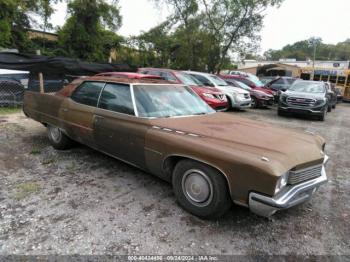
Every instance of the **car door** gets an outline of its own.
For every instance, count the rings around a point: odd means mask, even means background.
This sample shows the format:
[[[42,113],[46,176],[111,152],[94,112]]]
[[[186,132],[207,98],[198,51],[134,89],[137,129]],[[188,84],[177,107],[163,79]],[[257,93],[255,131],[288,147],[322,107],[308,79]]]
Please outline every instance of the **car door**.
[[[94,113],[96,108],[101,91],[106,83],[100,82],[86,81],[76,88],[76,89],[72,94],[70,98],[66,99],[60,110],[61,110],[60,114],[64,120],[64,128],[68,135],[75,140],[81,143],[94,147],[93,124]]]
[[[148,128],[148,120],[136,117],[134,105],[131,93],[131,86],[127,84],[107,83],[102,91],[94,117],[94,139],[98,149],[117,158],[141,168],[145,168],[145,156],[144,151],[145,139],[145,135]]]

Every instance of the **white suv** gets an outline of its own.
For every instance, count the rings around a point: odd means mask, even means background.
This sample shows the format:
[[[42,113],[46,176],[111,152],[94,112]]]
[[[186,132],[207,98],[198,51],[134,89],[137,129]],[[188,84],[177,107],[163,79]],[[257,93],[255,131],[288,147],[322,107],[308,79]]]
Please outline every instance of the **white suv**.
[[[204,85],[207,86],[211,86],[215,87],[225,93],[230,103],[232,108],[241,109],[250,108],[252,99],[251,101],[250,93],[247,91],[240,88],[235,87],[231,86],[225,81],[219,77],[213,74],[203,73],[202,72],[186,71],[187,74],[189,74],[194,77],[198,80]]]

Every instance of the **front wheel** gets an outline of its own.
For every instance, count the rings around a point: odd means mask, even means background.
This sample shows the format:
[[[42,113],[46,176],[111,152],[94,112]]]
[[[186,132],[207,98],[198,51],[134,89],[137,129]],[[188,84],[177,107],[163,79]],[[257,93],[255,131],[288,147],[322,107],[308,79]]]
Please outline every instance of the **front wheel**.
[[[174,192],[178,202],[185,210],[201,218],[211,219],[220,217],[228,211],[232,204],[226,179],[219,171],[207,165],[191,160],[181,160],[176,166],[173,175],[172,183]]]
[[[49,125],[47,128],[48,137],[51,144],[55,149],[60,150],[64,150],[68,149],[72,147],[74,143],[69,137],[64,134],[60,128],[51,126]]]
[[[251,107],[255,109],[258,108],[258,102],[256,98],[254,97],[250,98],[252,99],[251,103]]]
[[[328,111],[328,108],[325,108],[323,113],[320,117],[319,115],[319,120],[321,121],[325,121],[326,116]]]

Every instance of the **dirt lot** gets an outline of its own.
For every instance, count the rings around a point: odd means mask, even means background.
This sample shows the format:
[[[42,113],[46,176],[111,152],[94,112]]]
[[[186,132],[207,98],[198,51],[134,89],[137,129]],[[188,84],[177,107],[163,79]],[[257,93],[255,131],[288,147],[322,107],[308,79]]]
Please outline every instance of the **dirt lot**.
[[[275,109],[265,110],[251,110],[244,112],[230,112],[248,118],[265,121],[277,125],[316,132],[325,137],[328,143],[327,151],[331,159],[327,169],[330,182],[321,188],[311,201],[301,206],[277,214],[271,219],[262,218],[250,213],[247,209],[235,206],[226,216],[218,221],[203,221],[185,212],[177,205],[170,185],[152,176],[88,148],[81,146],[66,152],[55,151],[50,146],[43,126],[26,118],[20,113],[0,115],[0,254],[173,254],[241,254],[258,255],[281,254],[345,254],[350,255],[350,104],[341,104],[335,111],[329,114],[325,123],[310,119],[277,117]]]

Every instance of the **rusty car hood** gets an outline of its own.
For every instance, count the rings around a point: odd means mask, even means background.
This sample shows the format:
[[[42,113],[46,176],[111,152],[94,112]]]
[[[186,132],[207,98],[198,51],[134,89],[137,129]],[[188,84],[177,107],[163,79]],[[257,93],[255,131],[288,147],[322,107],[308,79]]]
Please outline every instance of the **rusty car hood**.
[[[161,127],[176,130],[198,135],[200,136],[192,139],[202,139],[204,143],[208,143],[208,150],[215,150],[219,153],[226,154],[232,154],[233,158],[245,159],[248,163],[256,164],[257,159],[260,163],[263,157],[268,159],[269,169],[280,175],[280,172],[284,172],[293,168],[301,168],[306,165],[312,165],[322,163],[324,156],[321,149],[325,141],[319,136],[306,133],[301,130],[292,130],[236,116],[226,113],[215,113],[213,114],[179,118],[157,119],[151,120],[151,124]]]

